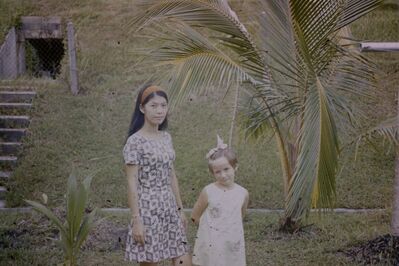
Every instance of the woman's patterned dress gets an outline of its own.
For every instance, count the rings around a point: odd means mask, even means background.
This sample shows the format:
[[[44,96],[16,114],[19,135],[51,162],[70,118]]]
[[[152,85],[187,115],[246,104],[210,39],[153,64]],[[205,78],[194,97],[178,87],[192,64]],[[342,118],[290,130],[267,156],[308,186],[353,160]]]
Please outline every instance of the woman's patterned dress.
[[[125,258],[130,261],[145,262],[156,262],[181,256],[188,253],[189,249],[186,236],[185,231],[171,186],[171,174],[172,166],[175,156],[170,134],[166,132],[162,132],[161,138],[156,140],[147,138],[136,132],[128,138],[123,150],[124,159],[126,164],[136,165],[139,167],[138,174],[138,199],[139,214],[145,228],[145,245],[140,245],[133,239],[132,230],[132,223],[130,223],[126,245],[126,249]]]

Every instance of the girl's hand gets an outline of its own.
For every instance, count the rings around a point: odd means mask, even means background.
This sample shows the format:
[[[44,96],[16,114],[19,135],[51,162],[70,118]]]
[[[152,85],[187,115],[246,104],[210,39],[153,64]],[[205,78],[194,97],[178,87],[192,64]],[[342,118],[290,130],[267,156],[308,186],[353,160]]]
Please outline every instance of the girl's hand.
[[[132,231],[133,235],[133,239],[140,244],[143,245],[145,244],[145,232],[143,223],[142,223],[141,219],[137,218],[139,219],[133,219]]]
[[[185,229],[186,231],[188,226],[188,221],[185,214],[183,210],[180,210],[180,214],[181,220]]]

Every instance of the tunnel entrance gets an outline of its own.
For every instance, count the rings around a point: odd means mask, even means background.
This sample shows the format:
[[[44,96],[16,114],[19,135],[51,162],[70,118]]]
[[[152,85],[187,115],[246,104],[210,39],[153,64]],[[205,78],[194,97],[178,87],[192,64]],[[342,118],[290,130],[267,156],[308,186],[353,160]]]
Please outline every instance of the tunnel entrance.
[[[79,91],[77,62],[76,57],[75,34],[73,23],[70,20],[66,25],[66,30],[62,28],[63,23],[60,17],[51,17],[23,16],[18,27],[12,27],[8,32],[2,44],[0,44],[0,80],[5,79],[15,79],[21,75],[27,75],[40,78],[42,77],[56,79],[60,77],[65,78],[63,74],[68,75],[62,68],[69,69],[69,77],[72,93],[76,95]]]
[[[61,72],[61,62],[64,57],[65,53],[65,48],[63,39],[47,38],[40,39],[26,39],[26,71],[32,75],[36,77],[46,77],[56,79]]]
[[[35,77],[45,77],[55,79],[58,77],[61,72],[62,60],[66,52],[63,35],[62,27],[62,22],[60,17],[47,17],[27,16],[25,17],[21,17],[21,27],[20,32],[23,37],[22,41],[25,51],[25,57],[26,73],[27,73]]]

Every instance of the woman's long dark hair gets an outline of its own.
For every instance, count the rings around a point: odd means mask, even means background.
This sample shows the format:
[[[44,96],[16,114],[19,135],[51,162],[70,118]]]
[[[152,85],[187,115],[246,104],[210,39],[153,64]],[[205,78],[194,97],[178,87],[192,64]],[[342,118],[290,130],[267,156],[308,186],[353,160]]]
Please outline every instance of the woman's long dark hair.
[[[144,119],[144,115],[140,110],[140,105],[142,104],[144,106],[147,102],[155,96],[157,95],[162,97],[166,99],[167,103],[168,102],[168,98],[166,93],[163,91],[157,91],[150,94],[144,99],[143,103],[142,103],[141,102],[141,98],[144,90],[149,87],[153,85],[149,83],[146,83],[140,87],[138,95],[137,95],[135,107],[132,117],[128,132],[127,138],[128,138],[143,127],[145,121]],[[165,117],[165,119],[159,126],[159,130],[163,130],[167,129],[168,122],[167,121],[167,117]]]

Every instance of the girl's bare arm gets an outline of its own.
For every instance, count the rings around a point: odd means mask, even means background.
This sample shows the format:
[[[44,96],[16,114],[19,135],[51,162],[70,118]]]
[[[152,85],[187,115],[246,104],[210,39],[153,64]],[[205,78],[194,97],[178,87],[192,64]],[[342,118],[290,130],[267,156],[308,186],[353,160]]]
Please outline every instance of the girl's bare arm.
[[[248,191],[246,191],[246,195],[244,201],[241,211],[242,211],[242,218],[246,217],[245,216],[249,201],[249,195]]]
[[[191,216],[191,220],[196,224],[198,225],[200,220],[200,218],[207,207],[208,205],[208,200],[207,195],[205,189],[203,189],[200,194],[193,208]]]
[[[183,211],[183,206],[182,201],[180,195],[179,187],[177,178],[173,167],[172,165],[171,178],[171,182],[172,190],[175,196],[176,202],[177,205],[180,211]]]
[[[180,216],[182,220],[184,226],[187,230],[188,223],[185,214],[184,214],[182,201],[180,195],[179,187],[177,178],[175,172],[174,168],[172,165],[171,178],[171,184],[172,190],[175,196],[177,207],[178,205],[178,209],[180,212]]]

